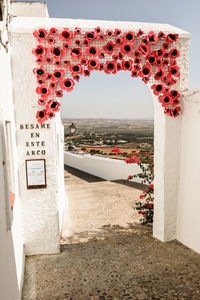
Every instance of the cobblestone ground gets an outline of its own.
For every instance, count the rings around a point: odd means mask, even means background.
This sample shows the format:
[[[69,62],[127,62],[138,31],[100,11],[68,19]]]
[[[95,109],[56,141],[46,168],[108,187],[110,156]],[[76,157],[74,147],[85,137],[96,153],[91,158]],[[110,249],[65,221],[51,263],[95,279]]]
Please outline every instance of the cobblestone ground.
[[[80,300],[115,299],[200,299],[200,255],[187,248],[176,241],[165,243],[160,242],[152,237],[151,229],[138,225],[134,225],[127,229],[117,228],[117,226],[108,226],[104,228],[104,232],[84,243],[79,243],[63,245],[61,254],[35,256],[26,258],[25,278],[23,292],[23,300],[47,300],[80,299]]]

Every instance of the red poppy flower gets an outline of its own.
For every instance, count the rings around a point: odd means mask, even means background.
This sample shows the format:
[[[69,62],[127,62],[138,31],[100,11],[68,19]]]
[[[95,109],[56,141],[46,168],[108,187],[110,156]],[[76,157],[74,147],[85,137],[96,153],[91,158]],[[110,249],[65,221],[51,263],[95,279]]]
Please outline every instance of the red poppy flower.
[[[44,77],[46,76],[46,73],[45,68],[42,64],[40,67],[36,68],[33,69],[33,73],[36,74],[37,78]]]
[[[124,43],[120,45],[120,50],[123,55],[126,55],[132,57],[133,55],[133,50],[132,52],[133,48],[133,45],[130,43]]]
[[[41,84],[45,84],[45,79],[41,78],[38,78],[37,81],[37,83],[41,85]]]
[[[157,62],[157,60],[154,54],[149,54],[146,56],[146,60],[149,61],[147,62],[153,65],[155,65]]]
[[[172,76],[170,73],[165,77],[165,75],[161,80],[168,86],[170,86],[176,83],[176,81]]]
[[[71,50],[70,45],[70,43],[63,43],[63,49],[64,51],[69,50]]]
[[[108,74],[116,74],[117,72],[117,66],[116,61],[112,60],[113,61],[108,61],[105,63],[104,72]]]
[[[88,63],[88,59],[84,58],[82,58],[80,64],[86,66]]]
[[[80,79],[80,76],[78,75],[73,75],[73,79],[77,81],[78,83]]]
[[[92,58],[96,58],[99,54],[100,56],[101,50],[100,49],[95,47],[96,46],[90,46],[92,47],[88,47],[85,51],[85,54],[91,57]]]
[[[161,31],[160,31],[158,35],[158,38],[162,39],[165,38],[165,33]]]
[[[111,37],[113,35],[113,31],[111,30],[107,30],[106,32],[106,36]]]
[[[50,64],[51,64],[53,60],[50,56],[46,56],[48,57],[45,57],[45,63]]]
[[[42,45],[38,45],[37,47],[32,50],[32,52],[35,56],[39,57],[45,55],[43,54],[47,54],[48,51],[47,48],[43,47]]]
[[[118,71],[122,69],[122,67],[121,63],[117,63],[117,69]]]
[[[75,44],[79,46],[80,44],[81,46],[81,40],[80,39],[76,39],[74,42]]]
[[[105,40],[105,36],[102,32],[101,34],[97,36],[97,39],[101,41]]]
[[[114,34],[115,36],[119,36],[121,34],[121,30],[119,29],[115,29]]]
[[[179,92],[175,90],[171,90],[170,93],[170,95],[174,98],[180,97],[180,93]]]
[[[101,59],[105,58],[105,55],[102,51],[99,56],[100,59],[103,58]]]
[[[73,48],[71,51],[71,59],[73,60],[77,59],[81,59],[82,57],[82,52],[80,48]]]
[[[66,67],[70,65],[70,61],[68,60],[64,60],[63,63],[64,66]]]
[[[144,65],[143,66],[139,74],[140,77],[150,77],[152,73],[151,69],[151,65],[148,63]]]
[[[104,63],[100,63],[99,66],[99,71],[103,71],[104,69]]]
[[[119,52],[118,57],[121,61],[123,58],[123,56],[121,52]]]
[[[57,88],[56,83],[55,81],[54,81],[50,83],[49,86],[50,89],[55,90]]]
[[[46,103],[44,99],[39,99],[38,102],[39,105],[45,105]]]
[[[110,42],[106,42],[108,43],[102,47],[103,50],[110,55],[111,55],[116,48],[116,46],[112,41],[108,41]]]
[[[164,66],[168,66],[169,64],[169,60],[165,59],[165,61],[164,59],[162,63]]]
[[[57,58],[65,56],[65,51],[59,47],[54,47],[50,48],[51,52],[53,55],[56,60]]]
[[[134,163],[134,162],[133,158],[128,158],[124,160],[126,161],[125,162],[128,164]]]
[[[113,54],[112,57],[114,60],[118,60],[118,55],[117,54]]]
[[[36,60],[35,62],[40,65],[43,63],[43,56],[39,56]]]
[[[175,43],[178,38],[178,34],[168,34],[166,38],[166,41],[169,42]]]
[[[50,44],[55,44],[56,40],[52,37],[48,37],[47,39],[47,43]]]
[[[52,91],[49,89],[48,88],[45,84],[41,84],[40,86],[36,88],[36,93],[41,95],[42,99],[47,99],[48,96],[52,94]]]
[[[67,28],[64,28],[62,32],[62,33],[59,34],[59,39],[62,40],[69,42],[71,42],[74,36],[74,33]]]
[[[128,179],[132,179],[133,177],[134,176],[130,175],[129,174]]]
[[[134,54],[137,58],[138,57],[142,54],[141,53],[140,51],[136,49],[134,52]]]
[[[62,97],[63,95],[63,91],[61,90],[57,90],[56,92],[55,90],[56,97]]]
[[[127,70],[132,71],[133,67],[133,65],[132,67],[133,61],[131,60],[125,60],[127,61],[123,60],[122,61],[122,68],[123,70]]]
[[[174,108],[170,110],[170,115],[173,117],[177,117],[179,115],[181,108],[177,106],[177,107]]]
[[[150,45],[154,45],[157,44],[158,40],[157,34],[154,33],[156,32],[150,31],[148,34],[148,41]]]
[[[144,43],[142,43],[138,46],[138,50],[142,52],[144,54],[142,55],[147,55],[149,53],[150,49],[151,48]]]
[[[84,70],[84,76],[88,77],[89,75],[90,77],[90,71],[88,70]]]
[[[50,30],[50,34],[53,35],[57,34],[58,33],[58,29],[54,28],[51,28]]]
[[[149,77],[143,77],[142,80],[146,85],[149,80]]]
[[[164,86],[161,84],[155,84],[151,86],[151,90],[152,88],[153,90],[154,95],[159,95],[159,94],[164,92]]]
[[[60,82],[60,86],[61,88],[67,90],[65,91],[70,92],[72,91],[75,84],[74,80],[69,78],[66,79]]]
[[[52,99],[48,101],[46,108],[48,110],[55,112],[59,111],[60,110],[59,106],[60,108],[60,103],[57,101],[53,99]]]
[[[164,55],[164,58],[168,58],[169,57],[169,53],[167,51]]]
[[[102,31],[100,27],[99,26],[94,29],[97,34],[100,34]]]
[[[173,104],[173,100],[171,96],[167,91],[164,95],[158,97],[159,103],[160,101],[163,107],[168,107],[168,106]]]
[[[90,71],[93,70],[98,70],[99,62],[97,59],[92,59],[88,61],[88,68]]]
[[[43,111],[37,111],[36,117],[38,122],[40,123],[44,123],[45,121],[46,119],[47,121],[47,117],[46,110],[41,110]]]
[[[169,49],[169,44],[167,43],[163,43],[162,45],[165,50]]]
[[[156,71],[154,77],[155,80],[160,80],[164,77],[165,73],[162,67],[163,66],[158,66],[156,69]]]
[[[49,119],[51,119],[55,117],[55,113],[52,111],[48,112],[47,111],[47,115]]]
[[[81,33],[81,28],[75,27],[75,31],[73,32],[77,35],[80,35]]]
[[[162,58],[165,53],[165,51],[162,47],[161,49],[159,49],[155,51],[153,51],[153,52],[157,58]]]
[[[177,98],[175,99],[173,99],[173,105],[175,106],[180,104],[180,100]]]
[[[140,28],[137,33],[138,38],[139,37],[143,35],[144,33]]]
[[[130,44],[135,44],[136,40],[135,37],[135,33],[132,31],[127,31],[129,32],[125,32],[122,37],[123,37],[124,41],[127,42],[132,43]]]
[[[138,77],[139,76],[139,72],[138,71],[134,69],[131,73],[131,77]]]
[[[86,46],[90,45],[88,44],[90,43],[88,39],[84,39],[83,44]]]
[[[56,67],[60,67],[62,64],[63,63],[59,60],[55,60],[54,64]]]
[[[148,42],[148,35],[147,35],[143,37],[142,42],[142,43],[147,44]]]
[[[180,77],[179,67],[176,65],[171,65],[173,66],[169,66],[168,70],[170,74],[176,77]]]
[[[86,32],[85,34],[85,38],[90,41],[96,40],[95,39],[96,37],[95,32]]]
[[[34,31],[33,33],[34,37],[36,37],[39,42],[40,43],[44,41],[46,39],[47,35],[47,31],[44,29],[39,29],[38,31]]]
[[[169,53],[172,59],[174,59],[178,57],[179,57],[180,53],[180,51],[176,48],[172,48],[174,49],[171,49]]]
[[[121,43],[123,42],[121,38],[120,39],[119,37],[115,39],[116,46],[117,45],[123,44]]]
[[[46,80],[51,80],[52,78],[52,74],[50,73],[46,73]]]
[[[82,76],[83,72],[83,67],[82,69],[81,64],[76,64],[78,65],[70,65],[69,70],[70,68],[71,73],[73,73],[75,75],[81,74]]]
[[[63,69],[55,69],[53,73],[53,80],[56,82],[62,80],[63,80],[63,79],[65,72]]]
[[[138,57],[136,57],[134,61],[135,64],[140,64],[141,63],[141,59]]]

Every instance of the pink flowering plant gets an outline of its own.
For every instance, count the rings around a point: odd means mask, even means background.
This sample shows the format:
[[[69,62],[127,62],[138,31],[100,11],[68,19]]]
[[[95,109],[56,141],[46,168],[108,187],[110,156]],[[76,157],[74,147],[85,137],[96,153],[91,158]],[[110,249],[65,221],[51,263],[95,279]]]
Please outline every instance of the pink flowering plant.
[[[137,174],[128,176],[128,180],[132,180],[134,178],[139,178],[141,179],[141,183],[145,184],[147,187],[140,196],[140,200],[135,203],[135,208],[141,216],[140,220],[142,225],[148,225],[152,226],[153,222],[153,215],[154,203],[153,205],[154,197],[154,187],[153,183],[154,177],[154,167],[153,162],[149,157],[148,155],[144,156],[139,152],[135,152],[131,157],[124,160],[128,164],[136,163],[140,168],[141,172]]]

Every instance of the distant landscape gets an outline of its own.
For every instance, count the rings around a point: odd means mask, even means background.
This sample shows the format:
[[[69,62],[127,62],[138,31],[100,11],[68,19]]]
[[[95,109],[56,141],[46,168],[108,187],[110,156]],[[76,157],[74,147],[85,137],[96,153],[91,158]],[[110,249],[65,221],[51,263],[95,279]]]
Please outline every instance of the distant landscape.
[[[111,119],[94,119],[72,119],[62,120],[65,130],[65,150],[77,153],[89,153],[93,155],[107,156],[113,158],[121,159],[125,157],[129,157],[134,151],[148,152],[152,157],[153,155],[154,124],[154,120],[133,120]],[[110,151],[114,147],[119,147],[123,152],[117,156]],[[73,123],[71,131],[69,126]]]

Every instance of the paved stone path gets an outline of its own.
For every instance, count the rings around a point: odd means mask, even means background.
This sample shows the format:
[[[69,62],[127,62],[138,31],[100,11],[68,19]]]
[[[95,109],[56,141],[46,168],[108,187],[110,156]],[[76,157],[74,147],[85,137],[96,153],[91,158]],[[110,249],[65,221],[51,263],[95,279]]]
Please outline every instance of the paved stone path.
[[[128,230],[113,229],[112,227],[105,229],[104,236],[104,240],[92,240],[85,243],[70,244],[62,246],[62,253],[54,255],[47,255],[28,257],[26,263],[25,279],[23,293],[23,300],[62,300],[66,299],[79,300],[116,299],[167,299],[171,300],[176,299],[200,299],[200,255],[196,253],[175,241],[166,243],[163,243],[153,238],[150,229],[142,226],[134,226]]]
[[[139,198],[141,191],[137,188],[139,187],[143,189],[145,188],[139,184],[136,185],[136,188],[121,183],[107,181],[102,179],[75,169],[67,167],[65,171],[65,184],[67,200],[66,210],[65,208],[62,236],[62,242],[78,242],[87,241],[88,237],[94,236],[106,226],[109,225],[117,225],[123,227],[128,227],[128,224],[139,223],[140,216],[138,215],[137,211],[133,209],[134,204]]]
[[[117,183],[103,181],[72,169],[65,173],[65,180],[67,184],[68,196],[72,197],[69,204],[71,208],[70,213],[76,220],[71,225],[71,237],[63,237],[62,243],[71,242],[61,246],[62,253],[54,255],[39,255],[26,258],[25,278],[23,290],[23,300],[62,300],[66,299],[77,300],[90,300],[153,299],[196,299],[200,299],[200,255],[187,248],[176,241],[165,243],[160,242],[152,237],[151,228],[146,227],[136,224],[138,220],[133,218],[134,211],[130,210],[140,191]],[[112,201],[115,195],[118,203]],[[103,212],[106,216],[99,217]],[[127,200],[124,202],[123,194]],[[101,205],[97,204],[102,199]],[[121,209],[119,213],[116,208]],[[90,221],[84,220],[88,217]],[[76,185],[76,192],[73,190]],[[87,194],[82,196],[83,192]]]

